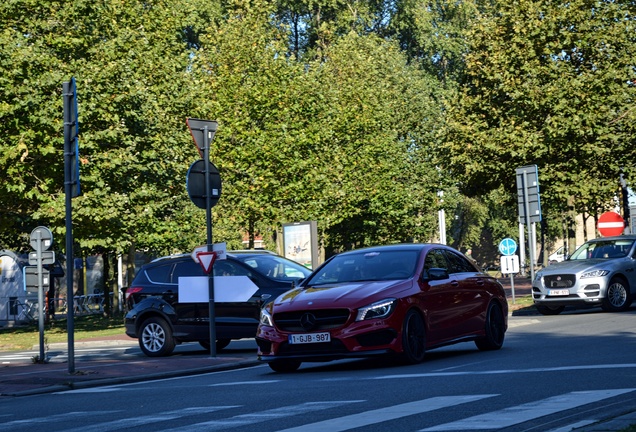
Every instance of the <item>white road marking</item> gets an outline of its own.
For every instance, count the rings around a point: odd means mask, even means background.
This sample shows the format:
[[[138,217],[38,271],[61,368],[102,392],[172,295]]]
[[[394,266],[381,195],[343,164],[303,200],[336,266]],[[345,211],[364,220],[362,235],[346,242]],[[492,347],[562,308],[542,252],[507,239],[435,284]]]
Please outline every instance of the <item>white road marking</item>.
[[[490,370],[486,371],[471,371],[449,372],[432,372],[416,374],[400,374],[386,375],[370,378],[368,379],[410,379],[415,378],[438,377],[448,376],[479,375],[515,374],[520,373],[531,373],[554,372],[581,370],[591,370],[600,369],[602,370],[613,369],[636,368],[636,363],[629,363],[625,364],[614,364],[592,365],[567,366],[539,368],[515,369]]]
[[[259,412],[238,415],[227,419],[204,422],[183,426],[178,428],[163,430],[160,432],[206,432],[224,430],[230,428],[239,427],[282,418],[299,415],[310,412],[324,410],[350,403],[354,403],[365,402],[361,400],[349,400],[347,401],[336,401],[308,402],[298,405],[286,406]]]
[[[77,412],[71,412],[47,416],[48,417],[37,417],[21,420],[8,421],[0,424],[0,432],[5,430],[9,431],[14,429],[15,427],[27,425],[27,426],[34,425],[32,426],[44,424],[50,425],[62,421],[72,421],[76,419],[84,417],[88,418],[93,417],[106,416],[118,413],[118,411],[81,411]]]
[[[115,420],[111,420],[100,423],[94,423],[82,426],[72,429],[65,429],[65,432],[104,432],[137,427],[187,417],[193,415],[199,415],[221,410],[239,407],[240,406],[234,405],[229,406],[193,407],[161,413],[156,413],[148,415],[129,418],[123,418]]]
[[[228,386],[245,385],[255,385],[268,384],[277,383],[281,381],[279,380],[263,380],[261,381],[246,381],[234,382],[220,383],[208,385],[208,387]]]
[[[636,390],[633,388],[628,389],[622,389],[574,392],[503,409],[432,427],[423,429],[419,432],[450,431],[484,430],[505,428],[537,418],[596,402]]]
[[[492,394],[485,394],[483,395],[445,396],[436,397],[372,410],[347,416],[335,418],[315,423],[307,424],[297,427],[283,430],[277,432],[339,432],[383,422],[395,419],[449,407],[499,395]]]

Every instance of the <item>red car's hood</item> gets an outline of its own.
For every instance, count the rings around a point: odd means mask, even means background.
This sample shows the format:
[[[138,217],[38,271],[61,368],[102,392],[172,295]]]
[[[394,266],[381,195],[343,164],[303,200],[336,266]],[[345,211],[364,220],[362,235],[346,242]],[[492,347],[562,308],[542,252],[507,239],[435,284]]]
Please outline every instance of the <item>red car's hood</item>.
[[[413,287],[413,280],[403,281],[387,281],[355,282],[304,287],[295,289],[285,293],[277,298],[275,302],[275,307],[287,310],[291,310],[313,308],[334,307],[357,308],[390,297],[399,297],[398,293]]]

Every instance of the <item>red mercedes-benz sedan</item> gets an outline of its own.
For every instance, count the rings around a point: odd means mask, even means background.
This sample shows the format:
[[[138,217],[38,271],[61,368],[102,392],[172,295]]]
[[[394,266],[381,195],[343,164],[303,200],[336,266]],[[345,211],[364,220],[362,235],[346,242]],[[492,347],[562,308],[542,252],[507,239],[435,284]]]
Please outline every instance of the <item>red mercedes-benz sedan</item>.
[[[258,355],[260,360],[267,362],[275,372],[289,372],[298,369],[302,362],[318,362],[346,358],[396,354],[408,363],[420,363],[429,349],[465,341],[474,341],[479,350],[496,350],[502,347],[508,320],[508,306],[503,287],[497,280],[482,272],[464,255],[452,248],[439,244],[397,244],[355,250],[335,255],[318,268],[295,288],[281,295],[263,308],[257,333]]]

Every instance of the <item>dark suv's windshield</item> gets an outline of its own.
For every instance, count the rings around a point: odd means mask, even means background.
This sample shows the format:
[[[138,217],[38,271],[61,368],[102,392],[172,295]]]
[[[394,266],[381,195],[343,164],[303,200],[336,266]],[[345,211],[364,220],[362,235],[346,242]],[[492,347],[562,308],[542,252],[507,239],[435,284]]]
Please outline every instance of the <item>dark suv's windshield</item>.
[[[293,261],[273,255],[268,254],[256,255],[244,255],[238,254],[234,257],[259,273],[276,280],[286,281],[303,279],[311,273],[309,269]]]

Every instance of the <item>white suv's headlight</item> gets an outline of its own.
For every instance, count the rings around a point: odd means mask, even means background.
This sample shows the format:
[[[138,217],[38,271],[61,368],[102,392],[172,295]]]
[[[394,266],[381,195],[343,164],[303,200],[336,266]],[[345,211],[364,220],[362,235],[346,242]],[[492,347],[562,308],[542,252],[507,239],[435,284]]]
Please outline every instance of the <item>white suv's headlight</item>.
[[[606,270],[592,270],[594,271],[587,272],[582,274],[580,278],[582,279],[585,278],[599,277],[606,276],[610,272]]]
[[[273,320],[271,313],[265,308],[262,308],[260,314],[260,324],[267,326],[274,327]]]
[[[382,318],[389,316],[392,312],[395,304],[397,300],[394,298],[389,298],[366,306],[359,309],[357,314],[356,321],[360,321],[369,319]]]

